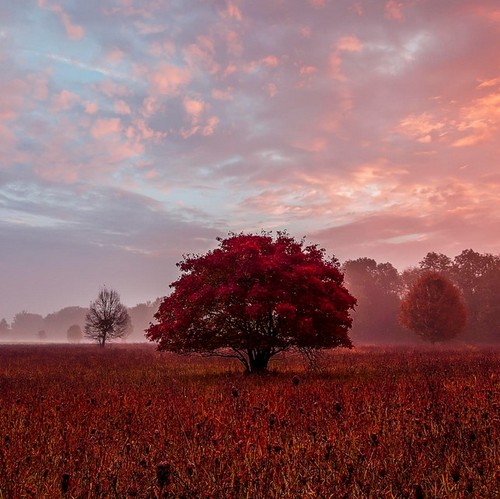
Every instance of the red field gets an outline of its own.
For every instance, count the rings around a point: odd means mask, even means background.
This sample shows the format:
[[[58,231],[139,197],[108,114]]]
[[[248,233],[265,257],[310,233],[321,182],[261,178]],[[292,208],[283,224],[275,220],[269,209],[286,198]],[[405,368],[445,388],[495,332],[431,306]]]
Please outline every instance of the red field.
[[[498,462],[498,385],[499,359],[497,351],[431,351],[364,349],[331,352],[324,372],[305,372],[299,357],[283,357],[271,363],[271,374],[245,377],[238,365],[224,360],[180,357],[156,353],[152,348],[114,346],[101,352],[96,346],[1,346],[0,355],[0,498],[45,497],[261,497],[374,497],[499,497],[494,469]]]

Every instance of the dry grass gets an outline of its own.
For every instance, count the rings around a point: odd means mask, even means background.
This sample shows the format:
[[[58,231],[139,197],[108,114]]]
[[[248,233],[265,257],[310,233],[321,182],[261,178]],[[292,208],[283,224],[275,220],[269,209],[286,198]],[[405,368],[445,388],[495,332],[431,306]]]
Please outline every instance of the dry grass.
[[[499,409],[497,398],[499,358],[496,351],[423,351],[370,349],[331,352],[325,372],[307,373],[297,357],[289,356],[272,363],[273,373],[259,376],[243,376],[238,365],[224,360],[180,357],[156,353],[151,347],[113,347],[102,352],[95,346],[2,346],[0,370],[0,498],[37,497],[250,497],[254,498],[291,497],[498,497],[496,479]]]

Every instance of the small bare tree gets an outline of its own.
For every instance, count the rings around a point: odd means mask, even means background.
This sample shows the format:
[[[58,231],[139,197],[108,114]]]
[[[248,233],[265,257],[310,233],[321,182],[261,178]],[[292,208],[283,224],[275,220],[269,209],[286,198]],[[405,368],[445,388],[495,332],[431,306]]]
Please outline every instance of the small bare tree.
[[[104,288],[99,293],[97,299],[90,304],[89,311],[86,317],[85,332],[85,336],[97,342],[101,347],[105,346],[106,341],[124,337],[127,333],[131,323],[130,317],[126,307],[120,301],[120,297],[117,290]]]

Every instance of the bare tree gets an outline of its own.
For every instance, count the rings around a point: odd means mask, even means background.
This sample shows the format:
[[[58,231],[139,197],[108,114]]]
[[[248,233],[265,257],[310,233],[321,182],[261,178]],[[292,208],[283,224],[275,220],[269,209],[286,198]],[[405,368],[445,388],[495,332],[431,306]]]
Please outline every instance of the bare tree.
[[[101,347],[105,346],[106,341],[126,336],[131,323],[127,309],[120,301],[120,297],[117,290],[104,288],[99,293],[97,299],[90,304],[89,311],[86,317],[85,332],[85,336],[97,342]]]

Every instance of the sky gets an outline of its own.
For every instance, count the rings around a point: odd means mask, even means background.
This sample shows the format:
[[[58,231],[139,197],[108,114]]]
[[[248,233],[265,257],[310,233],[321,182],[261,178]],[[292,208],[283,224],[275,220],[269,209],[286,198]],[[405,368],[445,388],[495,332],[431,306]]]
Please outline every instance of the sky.
[[[22,310],[44,314],[72,305],[87,306],[103,285],[115,288],[128,306],[166,295],[178,274],[175,264],[185,254],[206,252],[231,231],[288,230],[292,235],[319,244],[342,261],[365,256],[403,268],[417,263],[431,250],[454,256],[467,248],[496,254],[500,253],[500,5],[494,0],[4,0],[0,2],[0,316],[9,319]]]

